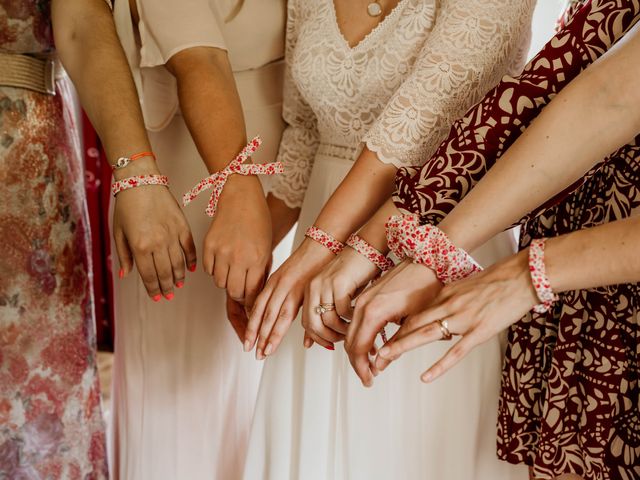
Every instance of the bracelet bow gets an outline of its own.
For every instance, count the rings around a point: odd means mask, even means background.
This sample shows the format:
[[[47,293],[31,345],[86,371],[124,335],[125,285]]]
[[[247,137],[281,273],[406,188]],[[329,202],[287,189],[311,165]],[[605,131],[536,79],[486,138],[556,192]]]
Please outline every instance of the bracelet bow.
[[[445,285],[465,278],[482,269],[467,252],[455,246],[444,232],[434,225],[421,225],[417,215],[392,216],[388,221],[386,227],[388,246],[398,258],[403,259],[407,257],[434,270],[438,279]]]
[[[229,176],[236,174],[247,176],[252,175],[272,175],[284,173],[284,165],[280,162],[276,162],[264,164],[245,164],[244,162],[258,149],[262,142],[261,137],[257,136],[247,144],[237,156],[224,169],[209,176],[200,181],[197,185],[188,192],[183,195],[183,206],[187,205],[197,197],[200,193],[213,187],[213,190],[206,211],[207,216],[213,217],[217,210],[218,201]]]

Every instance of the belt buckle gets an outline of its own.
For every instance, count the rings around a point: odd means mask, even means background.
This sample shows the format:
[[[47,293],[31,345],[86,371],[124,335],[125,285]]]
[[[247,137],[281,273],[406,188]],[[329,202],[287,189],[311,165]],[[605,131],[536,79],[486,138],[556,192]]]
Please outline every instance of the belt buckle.
[[[56,64],[55,59],[45,59],[44,70],[44,88],[47,94],[55,96],[56,94],[56,85],[55,80],[56,68]]]

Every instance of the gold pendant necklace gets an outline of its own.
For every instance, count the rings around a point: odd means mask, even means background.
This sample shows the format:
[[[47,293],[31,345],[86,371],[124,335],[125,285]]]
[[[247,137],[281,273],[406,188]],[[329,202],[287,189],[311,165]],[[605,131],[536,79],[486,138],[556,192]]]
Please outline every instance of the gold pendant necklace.
[[[379,2],[379,0],[374,0],[374,1],[368,4],[367,9],[368,14],[372,17],[376,17],[380,16],[383,12],[382,8]]]

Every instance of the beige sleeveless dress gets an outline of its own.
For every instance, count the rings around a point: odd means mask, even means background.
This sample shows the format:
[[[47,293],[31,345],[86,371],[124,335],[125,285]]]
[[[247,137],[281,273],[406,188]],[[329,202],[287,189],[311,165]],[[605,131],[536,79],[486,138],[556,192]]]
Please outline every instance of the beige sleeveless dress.
[[[250,355],[245,355],[226,318],[224,291],[216,289],[211,278],[199,270],[189,274],[185,285],[172,302],[150,302],[137,274],[115,282],[116,333],[111,453],[114,478],[127,480],[238,479],[242,468],[260,373],[260,366]],[[258,161],[270,161],[275,157],[283,125],[281,117],[285,8],[285,0],[244,0],[235,17],[237,0],[182,0],[178,2],[159,2],[155,0],[136,0],[141,22],[134,29],[126,1],[117,2],[115,13],[117,27],[135,78],[152,144],[162,171],[170,177],[172,193],[178,198],[207,173],[179,111],[175,80],[164,67],[165,62],[178,51],[195,46],[210,46],[228,50],[243,106],[249,138],[259,133],[264,139],[263,147],[254,158]],[[200,256],[202,240],[211,220],[203,213],[207,201],[204,195],[185,210]]]

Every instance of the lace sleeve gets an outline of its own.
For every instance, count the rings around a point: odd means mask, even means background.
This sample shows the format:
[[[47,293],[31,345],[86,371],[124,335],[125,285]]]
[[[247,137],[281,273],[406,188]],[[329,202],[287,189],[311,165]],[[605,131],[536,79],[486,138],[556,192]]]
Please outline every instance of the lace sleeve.
[[[531,18],[535,4],[533,0],[516,1],[510,0],[448,0],[443,1],[433,29],[414,64],[412,73],[393,96],[376,122],[364,138],[367,147],[376,153],[383,162],[393,164],[397,167],[421,164],[434,153],[439,144],[445,139],[450,125],[498,82],[503,75],[516,65],[519,69],[524,63],[525,48],[530,35]]]
[[[640,5],[619,4],[602,0],[593,0],[577,11],[573,17],[528,64],[521,75],[515,78],[506,77],[479,103],[453,124],[448,137],[424,166],[400,168],[396,177],[397,190],[393,200],[402,211],[420,214],[425,223],[437,224],[460,202],[559,91],[574,79],[580,72],[604,53],[640,18]],[[562,199],[569,191],[578,187],[578,182],[554,199]]]
[[[297,36],[297,30],[302,12],[297,1],[289,1],[287,12],[287,27],[286,36],[283,117],[287,125],[283,133],[277,158],[285,165],[285,172],[275,178],[270,187],[270,193],[287,204],[291,208],[300,207],[304,198],[319,141],[319,136],[315,114],[304,99],[296,86],[292,76],[292,66]]]

